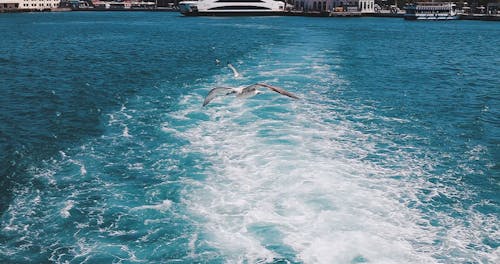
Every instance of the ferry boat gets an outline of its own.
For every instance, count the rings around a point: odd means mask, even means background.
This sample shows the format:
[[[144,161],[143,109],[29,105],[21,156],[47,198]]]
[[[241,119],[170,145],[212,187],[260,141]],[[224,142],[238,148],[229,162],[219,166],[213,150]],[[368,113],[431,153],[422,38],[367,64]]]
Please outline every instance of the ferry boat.
[[[404,18],[408,20],[451,20],[459,18],[455,4],[450,2],[421,2],[409,4],[405,7],[406,11]]]
[[[239,16],[258,15],[283,15],[285,11],[285,2],[274,0],[189,0],[179,2],[179,7],[180,11],[183,15],[190,16],[234,16],[241,15]]]

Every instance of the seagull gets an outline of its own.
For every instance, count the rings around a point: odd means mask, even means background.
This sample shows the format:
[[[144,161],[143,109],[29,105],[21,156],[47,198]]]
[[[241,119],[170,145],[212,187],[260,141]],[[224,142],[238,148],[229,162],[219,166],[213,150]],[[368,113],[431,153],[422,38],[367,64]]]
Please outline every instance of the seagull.
[[[202,105],[205,106],[212,101],[215,97],[224,95],[228,95],[235,94],[237,98],[246,98],[254,96],[263,92],[259,91],[258,88],[263,87],[267,88],[273,91],[281,94],[295,99],[299,99],[299,97],[281,88],[262,83],[257,83],[243,88],[225,87],[217,87],[212,89],[207,95]]]
[[[233,72],[235,78],[241,77],[241,75],[232,64],[228,63],[227,65]]]

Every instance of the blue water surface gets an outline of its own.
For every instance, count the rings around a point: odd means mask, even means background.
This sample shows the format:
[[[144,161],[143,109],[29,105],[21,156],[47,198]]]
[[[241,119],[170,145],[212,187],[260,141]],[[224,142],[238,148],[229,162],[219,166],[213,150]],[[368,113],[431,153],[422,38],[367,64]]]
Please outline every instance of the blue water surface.
[[[496,22],[460,21],[419,23],[387,18],[327,18],[281,17],[185,18],[174,12],[69,12],[49,13],[1,14],[0,19],[0,74],[0,263],[493,263],[499,259],[500,175],[500,45],[500,27]],[[206,107],[200,106],[209,90],[217,86],[244,86],[259,82],[272,83],[300,96],[298,101],[268,91],[251,99],[217,98]],[[228,61],[240,71],[242,77],[233,77]]]

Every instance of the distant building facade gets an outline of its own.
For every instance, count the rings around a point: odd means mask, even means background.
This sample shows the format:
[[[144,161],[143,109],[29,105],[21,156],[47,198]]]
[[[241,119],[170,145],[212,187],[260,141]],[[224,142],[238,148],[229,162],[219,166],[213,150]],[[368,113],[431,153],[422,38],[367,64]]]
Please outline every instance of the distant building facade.
[[[12,11],[16,9],[27,10],[45,10],[59,7],[59,4],[61,0],[0,0],[0,12],[5,11]]]
[[[6,12],[20,8],[19,7],[19,0],[0,0],[0,12]]]
[[[59,7],[61,0],[18,0],[20,4],[19,8],[22,9],[34,9],[41,10],[55,8]]]
[[[311,11],[327,12],[334,11],[345,11],[367,13],[374,13],[375,11],[374,6],[376,1],[372,0],[295,0],[293,4],[296,10]]]
[[[94,1],[92,2],[95,8],[104,9],[153,9],[157,6],[154,0],[114,0],[108,1],[110,0],[106,1]]]
[[[157,0],[156,3],[157,3],[157,7],[170,7],[177,6],[179,1],[180,0]]]

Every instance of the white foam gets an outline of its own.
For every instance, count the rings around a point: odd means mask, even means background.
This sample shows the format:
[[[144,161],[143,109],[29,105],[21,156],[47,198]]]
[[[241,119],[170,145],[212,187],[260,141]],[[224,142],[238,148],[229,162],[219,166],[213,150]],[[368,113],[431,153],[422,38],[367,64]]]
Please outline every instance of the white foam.
[[[348,102],[332,99],[326,92],[349,83],[334,73],[335,66],[328,66],[316,58],[308,58],[310,66],[294,66],[282,70],[286,65],[263,63],[257,66],[262,73],[259,81],[285,83],[285,89],[298,94],[303,100],[295,101],[265,95],[246,100],[225,101],[203,109],[210,119],[166,130],[191,143],[181,151],[199,153],[213,166],[206,168],[206,179],[200,183],[186,180],[187,187],[183,202],[209,235],[208,244],[220,250],[228,263],[267,261],[282,257],[306,263],[345,263],[358,262],[381,263],[437,263],[441,257],[455,262],[467,256],[471,260],[496,259],[494,250],[486,248],[480,253],[468,248],[467,243],[481,244],[481,226],[487,230],[496,230],[492,221],[463,222],[444,213],[436,217],[450,223],[438,227],[428,219],[434,217],[419,211],[419,206],[441,195],[452,196],[458,191],[451,186],[445,186],[425,180],[437,161],[426,157],[418,147],[398,145],[390,135],[395,135],[382,126],[364,132],[365,121],[378,120],[385,122],[408,123],[405,119],[377,115],[367,106],[353,106]],[[180,101],[180,110],[171,114],[172,120],[198,113],[202,96],[190,93]],[[215,77],[217,85],[231,86],[227,78]],[[314,83],[311,89],[299,89],[294,86],[309,82]],[[286,80],[292,76],[303,79],[298,82]],[[421,197],[421,188],[429,191],[426,197]],[[380,155],[379,159],[369,159],[373,154]],[[471,229],[478,233],[464,237],[464,233],[471,234]],[[436,246],[436,241],[445,241],[442,246]],[[470,211],[469,216],[477,216],[478,212]],[[414,135],[400,135],[406,138],[418,137]],[[453,231],[447,230],[450,224],[455,227]],[[461,193],[456,197],[466,197],[467,193]],[[272,108],[278,112],[268,112]]]
[[[161,130],[164,132],[169,133],[173,133],[177,132],[177,130],[168,126],[165,123],[165,125],[161,127]]]
[[[122,136],[125,137],[129,138],[132,136],[129,134],[129,130],[127,126],[125,126],[123,130]]]
[[[213,236],[213,244],[229,254],[229,262],[242,259],[251,262],[261,259],[270,260],[280,256],[280,252],[270,250],[261,241],[268,239],[265,235],[251,231],[253,226],[271,225],[281,233],[281,243],[297,252],[297,258],[308,263],[327,263],[349,261],[361,257],[376,263],[420,260],[429,258],[414,251],[408,242],[416,232],[420,232],[413,222],[405,221],[405,217],[413,212],[387,195],[384,191],[389,186],[398,184],[382,177],[392,171],[359,160],[346,158],[351,152],[359,154],[373,152],[370,144],[359,146],[345,138],[364,139],[368,142],[368,137],[353,129],[350,123],[331,124],[322,122],[330,114],[316,105],[305,105],[306,111],[296,112],[296,104],[307,104],[307,100],[302,102],[289,102],[285,105],[272,103],[277,99],[271,99],[270,105],[287,109],[282,115],[283,121],[255,117],[259,107],[252,111],[242,108],[241,104],[206,109],[215,118],[179,134],[192,143],[188,151],[202,152],[212,163],[214,170],[202,187],[187,195],[186,206],[206,219],[205,227]],[[398,212],[407,212],[396,221],[383,217]],[[242,120],[254,120],[242,126],[238,123]]]
[[[196,243],[198,240],[198,235],[199,234],[195,233],[190,237],[188,245],[189,249],[189,257],[193,259],[196,257],[195,250],[196,252]]]
[[[64,208],[63,207],[60,211],[60,215],[64,218],[68,218],[71,215],[69,211],[73,208],[74,204],[74,201],[70,200],[66,201]]]
[[[169,210],[172,205],[172,201],[168,200],[163,200],[162,203],[154,205],[146,205],[135,207],[131,209],[132,211],[141,210],[149,210],[147,209],[153,210],[157,210],[163,212]]]
[[[87,172],[85,165],[81,164],[80,171],[81,175],[84,176],[88,173]]]

